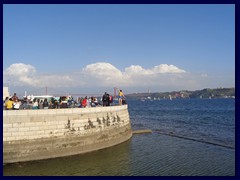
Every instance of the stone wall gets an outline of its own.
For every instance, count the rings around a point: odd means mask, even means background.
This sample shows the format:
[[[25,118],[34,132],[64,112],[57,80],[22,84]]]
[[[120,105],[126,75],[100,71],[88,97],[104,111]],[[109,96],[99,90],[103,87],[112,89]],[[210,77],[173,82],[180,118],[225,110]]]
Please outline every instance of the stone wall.
[[[37,110],[3,110],[3,149],[4,163],[11,163],[15,162],[35,160],[65,156],[84,153],[112,146],[123,142],[131,138],[132,134],[131,127],[127,105],[121,106],[100,107],[88,108],[55,109],[43,110],[45,109]]]

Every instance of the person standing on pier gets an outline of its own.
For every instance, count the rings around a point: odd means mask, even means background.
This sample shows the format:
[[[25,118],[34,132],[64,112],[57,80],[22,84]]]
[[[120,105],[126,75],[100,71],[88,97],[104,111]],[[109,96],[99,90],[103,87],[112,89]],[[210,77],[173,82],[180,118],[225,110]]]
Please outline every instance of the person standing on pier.
[[[18,102],[18,98],[15,92],[13,96],[12,95],[12,99],[14,102]]]
[[[122,105],[123,98],[125,98],[124,94],[123,93],[121,89],[119,92],[119,105]]]
[[[106,92],[105,92],[102,98],[103,106],[108,106],[109,96],[110,95]]]
[[[47,102],[47,98],[45,98],[43,103],[43,107],[44,109],[48,109],[49,105],[48,100]]]

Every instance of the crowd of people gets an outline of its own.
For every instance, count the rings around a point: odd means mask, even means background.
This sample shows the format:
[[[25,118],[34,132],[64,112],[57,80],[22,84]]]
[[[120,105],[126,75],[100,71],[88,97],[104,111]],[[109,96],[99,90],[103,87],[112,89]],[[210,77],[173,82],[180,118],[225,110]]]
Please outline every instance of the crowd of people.
[[[78,97],[75,101],[72,96],[61,96],[57,98],[52,97],[47,99],[47,98],[42,99],[38,98],[34,98],[33,100],[30,100],[26,98],[22,99],[19,99],[16,94],[16,93],[11,97],[6,97],[4,101],[3,102],[3,109],[6,110],[30,109],[48,109],[69,108],[77,108],[75,107],[81,108],[94,107],[101,106],[105,106],[122,105],[126,104],[125,97],[121,90],[120,89],[118,96],[118,103],[116,103],[115,105],[113,96],[109,94],[106,92],[104,93],[101,99],[99,99],[96,97],[87,97],[87,95],[84,99],[83,97]]]
[[[8,110],[13,109],[17,110],[18,109],[19,109],[21,105],[21,100],[20,102],[15,92],[13,96],[9,98],[10,97],[6,97],[4,101],[4,109]]]

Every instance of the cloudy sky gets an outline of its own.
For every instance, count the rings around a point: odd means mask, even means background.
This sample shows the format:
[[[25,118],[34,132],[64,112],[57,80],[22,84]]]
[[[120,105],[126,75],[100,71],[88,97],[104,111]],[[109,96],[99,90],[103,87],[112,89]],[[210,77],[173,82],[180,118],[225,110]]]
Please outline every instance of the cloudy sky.
[[[93,93],[100,94],[106,91],[112,93],[115,86],[127,93],[145,92],[149,89],[153,92],[162,92],[180,90],[194,90],[206,88],[235,87],[235,16],[234,5],[225,4],[221,5],[166,5],[162,4],[154,5],[46,5],[19,5],[3,4],[3,85],[9,87],[11,95],[14,91],[21,95],[24,91],[35,92],[46,87],[55,91],[73,93]]]

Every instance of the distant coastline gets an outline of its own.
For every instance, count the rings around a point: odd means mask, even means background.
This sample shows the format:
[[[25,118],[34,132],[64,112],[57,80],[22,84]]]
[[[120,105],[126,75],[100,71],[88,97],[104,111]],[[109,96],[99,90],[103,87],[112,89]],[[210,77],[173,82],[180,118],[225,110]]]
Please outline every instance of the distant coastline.
[[[191,91],[186,90],[167,92],[162,92],[144,93],[136,93],[128,94],[126,95],[127,99],[143,99],[141,100],[150,99],[154,100],[167,99],[178,99],[183,98],[181,99],[190,98],[201,98],[205,99],[220,98],[235,98],[235,88],[214,88],[216,89],[204,88],[206,89]]]

